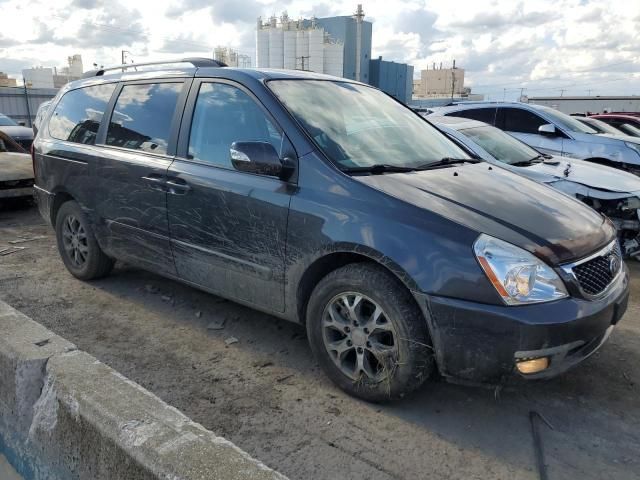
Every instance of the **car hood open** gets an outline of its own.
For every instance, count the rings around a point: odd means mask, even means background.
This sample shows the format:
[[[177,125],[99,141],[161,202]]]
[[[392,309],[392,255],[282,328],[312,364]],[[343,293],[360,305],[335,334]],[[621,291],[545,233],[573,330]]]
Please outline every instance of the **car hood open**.
[[[3,182],[29,179],[33,179],[34,177],[31,155],[20,153],[0,152],[0,183]]]
[[[481,233],[486,233],[524,248],[553,265],[568,262],[588,255],[615,239],[615,228],[598,213],[578,201],[541,184],[484,162],[433,170],[406,173],[357,176],[354,179],[418,207],[435,213]]]
[[[8,135],[13,138],[24,139],[33,139],[33,131],[31,128],[20,126],[0,126],[0,130]]]
[[[582,160],[568,159],[556,156],[551,159],[523,168],[523,174],[535,178],[529,173],[537,173],[535,179],[547,183],[559,180],[566,180],[579,183],[592,188],[614,192],[626,192],[636,194],[640,191],[640,178],[628,172]]]

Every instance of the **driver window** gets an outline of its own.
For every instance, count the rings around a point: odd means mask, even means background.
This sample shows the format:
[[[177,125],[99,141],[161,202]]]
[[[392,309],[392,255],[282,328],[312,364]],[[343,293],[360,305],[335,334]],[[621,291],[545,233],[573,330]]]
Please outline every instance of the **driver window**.
[[[260,141],[272,144],[277,152],[281,153],[283,136],[279,129],[272,123],[261,108],[249,95],[239,88],[224,83],[203,83],[200,87],[194,110],[189,142],[188,158],[233,170],[230,158],[229,148],[233,142],[248,141]]]

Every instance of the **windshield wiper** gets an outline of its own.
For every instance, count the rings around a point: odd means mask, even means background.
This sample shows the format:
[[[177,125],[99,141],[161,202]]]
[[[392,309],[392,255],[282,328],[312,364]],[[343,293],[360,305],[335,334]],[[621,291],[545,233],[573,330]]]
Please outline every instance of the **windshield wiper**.
[[[471,158],[458,158],[444,157],[442,159],[430,162],[428,162],[417,167],[414,169],[421,170],[426,170],[434,168],[438,168],[451,165],[465,163],[480,163],[482,160]]]
[[[399,166],[387,164],[373,164],[375,165],[366,166],[348,167],[340,169],[346,173],[364,173],[377,174],[399,172],[409,172],[417,170],[415,167],[411,167]]]
[[[553,158],[548,155],[542,153],[528,160],[521,161],[512,163],[509,165],[516,166],[528,166],[534,164],[540,163],[544,161]]]

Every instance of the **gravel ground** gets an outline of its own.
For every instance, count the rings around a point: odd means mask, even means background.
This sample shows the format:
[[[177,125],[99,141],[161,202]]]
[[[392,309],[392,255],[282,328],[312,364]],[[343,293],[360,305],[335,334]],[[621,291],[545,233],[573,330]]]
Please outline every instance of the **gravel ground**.
[[[631,263],[633,295],[627,313],[605,347],[576,369],[552,381],[520,383],[498,391],[431,382],[410,398],[387,406],[372,405],[348,397],[330,383],[312,359],[303,328],[120,263],[110,277],[85,284],[66,272],[57,252],[53,233],[30,205],[12,203],[0,207],[0,250],[12,239],[43,237],[20,245],[28,248],[0,258],[0,298],[137,382],[216,433],[226,437],[251,454],[293,479],[533,479],[538,478],[528,412],[540,412],[554,427],[540,426],[550,479],[615,479],[640,478],[640,303],[640,263]]]

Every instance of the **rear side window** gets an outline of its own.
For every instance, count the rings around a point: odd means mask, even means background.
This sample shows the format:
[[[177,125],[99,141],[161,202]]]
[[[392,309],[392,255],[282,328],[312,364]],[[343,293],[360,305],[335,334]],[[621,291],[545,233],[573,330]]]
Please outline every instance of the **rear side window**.
[[[116,87],[116,83],[99,85],[72,90],[63,95],[56,107],[48,125],[49,133],[53,138],[78,143],[94,145],[100,122],[110,99]]]
[[[471,109],[460,111],[452,112],[445,115],[450,116],[461,117],[481,121],[493,126],[494,124],[496,108],[480,108],[476,109]]]
[[[130,149],[162,154],[166,155],[172,121],[178,99],[183,83],[166,83],[125,85],[120,93],[112,114],[107,134],[106,144]]]
[[[498,127],[505,131],[534,134],[538,134],[538,128],[542,125],[550,123],[537,115],[527,110],[516,108],[501,108],[499,116],[501,121]]]
[[[203,83],[200,88],[194,111],[189,143],[189,158],[194,159],[227,168],[233,168],[230,159],[230,147],[233,142],[244,141],[261,141],[271,143],[277,152],[281,151],[283,136],[268,118],[262,109],[250,96],[240,89],[230,85],[219,83]]]

